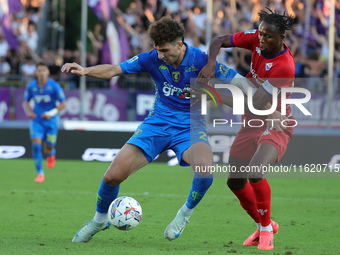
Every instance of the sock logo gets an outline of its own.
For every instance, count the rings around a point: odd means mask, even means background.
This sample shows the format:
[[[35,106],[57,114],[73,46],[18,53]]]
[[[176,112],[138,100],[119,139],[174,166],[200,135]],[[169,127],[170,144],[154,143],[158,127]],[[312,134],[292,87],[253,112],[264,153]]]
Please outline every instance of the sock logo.
[[[192,198],[193,201],[197,201],[201,199],[202,197],[202,195],[195,191],[194,190],[191,194]]]
[[[99,205],[102,201],[102,199],[100,195],[98,193],[97,196],[97,205]]]
[[[262,210],[264,209],[258,209],[258,211],[263,217],[265,213],[268,212],[268,209]]]

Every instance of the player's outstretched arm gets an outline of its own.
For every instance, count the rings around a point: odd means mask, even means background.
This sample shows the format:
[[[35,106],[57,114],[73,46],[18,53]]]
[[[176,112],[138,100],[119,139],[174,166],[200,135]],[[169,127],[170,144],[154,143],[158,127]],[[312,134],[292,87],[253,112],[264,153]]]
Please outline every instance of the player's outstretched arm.
[[[61,72],[62,71],[63,72],[76,74],[80,76],[85,76],[83,75],[90,76],[95,78],[104,79],[110,79],[115,76],[118,76],[123,74],[121,67],[118,65],[112,65],[106,64],[102,65],[98,65],[90,67],[83,67],[76,63],[67,63],[62,66]]]
[[[208,52],[208,58],[207,63],[201,70],[197,78],[214,78],[215,74],[216,58],[218,54],[221,47],[225,48],[232,47],[234,47],[233,46],[230,39],[231,35],[223,35],[225,36],[221,36],[213,38],[210,42]]]

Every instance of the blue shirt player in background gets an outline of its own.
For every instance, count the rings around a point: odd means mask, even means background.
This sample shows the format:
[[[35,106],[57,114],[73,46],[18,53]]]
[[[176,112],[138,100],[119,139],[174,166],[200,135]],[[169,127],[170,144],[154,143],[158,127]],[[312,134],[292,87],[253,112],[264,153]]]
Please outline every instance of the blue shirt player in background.
[[[183,91],[190,82],[190,78],[196,78],[200,71],[207,62],[207,55],[198,49],[187,45],[184,41],[185,30],[183,24],[170,18],[165,17],[150,26],[149,35],[154,45],[154,50],[140,54],[118,65],[99,65],[85,68],[75,63],[66,63],[62,68],[62,72],[70,72],[81,76],[85,75],[98,78],[109,79],[115,76],[132,73],[147,72],[152,78],[156,87],[156,92],[154,105],[148,116],[119,152],[110,165],[103,178],[98,191],[96,212],[94,218],[78,231],[72,242],[88,242],[98,231],[107,229],[110,225],[107,214],[110,203],[118,196],[120,184],[132,174],[155,159],[158,154],[169,149],[174,151],[181,166],[190,166],[195,170],[196,166],[206,168],[213,165],[213,157],[206,132],[204,119],[200,114],[189,114],[196,110],[190,108],[190,100],[184,96]],[[190,192],[186,202],[179,210],[175,218],[165,229],[164,236],[169,240],[173,240],[181,235],[194,209],[203,197],[213,181],[211,172],[195,172]],[[216,64],[215,77],[231,79],[236,75],[235,71],[220,64]],[[197,113],[201,111],[197,109]]]
[[[57,139],[58,121],[59,119],[58,112],[65,108],[66,104],[64,92],[58,83],[48,77],[50,73],[47,64],[41,62],[37,64],[36,75],[36,79],[29,83],[25,92],[25,97],[24,106],[28,116],[32,119],[30,127],[30,137],[32,141],[32,155],[36,169],[38,174],[35,180],[37,182],[43,182],[45,179],[42,163],[43,159],[42,150],[42,142],[44,142],[44,151],[47,155],[47,168],[53,168],[55,161],[55,146]],[[31,109],[30,102],[33,98],[35,108]]]

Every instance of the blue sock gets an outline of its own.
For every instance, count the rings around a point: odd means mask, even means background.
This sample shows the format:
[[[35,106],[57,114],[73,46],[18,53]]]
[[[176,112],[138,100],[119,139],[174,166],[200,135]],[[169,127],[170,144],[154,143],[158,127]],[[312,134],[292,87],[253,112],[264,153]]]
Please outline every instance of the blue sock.
[[[38,174],[44,174],[43,167],[42,169],[42,164],[43,158],[41,148],[42,150],[42,148],[41,144],[36,144],[35,142],[32,146],[32,155],[34,163],[35,166]]]
[[[97,196],[97,206],[96,211],[100,213],[107,213],[110,205],[115,198],[117,198],[119,191],[119,184],[118,186],[114,186],[104,183],[103,179],[102,181],[99,188]]]
[[[56,152],[55,148],[53,148],[51,153],[46,155],[49,157],[53,156],[57,153]]]
[[[213,181],[213,174],[207,175],[201,175],[195,172],[195,175],[193,180],[192,185],[188,198],[186,202],[186,206],[190,209],[192,209],[196,207],[196,206],[201,200],[211,185]]]

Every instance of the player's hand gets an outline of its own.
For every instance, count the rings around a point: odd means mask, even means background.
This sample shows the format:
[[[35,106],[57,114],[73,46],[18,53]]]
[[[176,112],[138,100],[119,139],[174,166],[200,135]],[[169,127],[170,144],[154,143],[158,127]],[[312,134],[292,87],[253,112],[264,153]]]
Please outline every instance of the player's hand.
[[[83,76],[85,75],[84,68],[78,64],[74,62],[72,63],[66,63],[62,66],[61,71],[63,72],[77,74],[79,76]]]
[[[35,119],[37,117],[35,113],[32,111],[27,114],[30,119]]]
[[[52,118],[53,117],[46,114],[44,114],[40,117],[47,120],[48,120]]]
[[[273,127],[276,130],[280,132],[283,132],[286,128],[286,127],[282,125],[282,121],[289,119],[287,117],[283,115],[279,112],[275,110],[272,114],[268,115],[268,119],[273,119],[276,121],[267,121],[267,127],[268,129]]]
[[[183,92],[186,98],[191,98],[195,99],[191,106],[193,106],[200,102],[202,94],[206,94],[206,92],[204,90],[200,89],[196,86],[191,86],[190,84],[186,84],[187,89],[184,89]],[[210,96],[208,94],[207,99],[207,101],[211,100]]]
[[[199,73],[197,78],[200,79],[204,79],[202,78],[208,79],[206,78],[210,79],[215,77],[215,69],[216,63],[211,64],[207,63],[201,70],[200,73]]]

